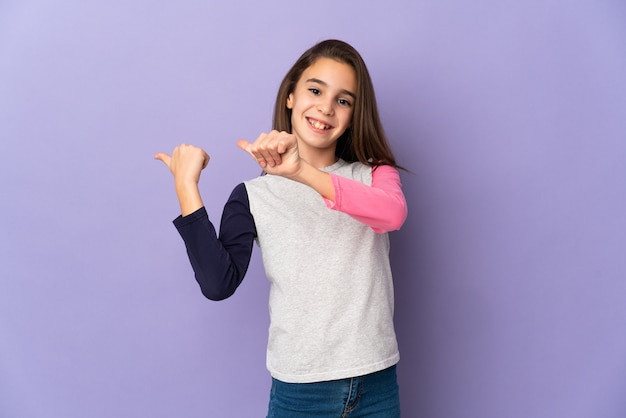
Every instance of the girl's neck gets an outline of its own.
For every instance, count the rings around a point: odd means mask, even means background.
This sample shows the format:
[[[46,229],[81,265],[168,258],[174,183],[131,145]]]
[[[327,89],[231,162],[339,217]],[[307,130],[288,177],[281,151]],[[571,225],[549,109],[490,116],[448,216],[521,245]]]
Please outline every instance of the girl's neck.
[[[328,167],[336,163],[338,159],[335,154],[335,149],[321,150],[318,149],[314,150],[307,150],[299,149],[300,157],[314,167],[318,169]]]

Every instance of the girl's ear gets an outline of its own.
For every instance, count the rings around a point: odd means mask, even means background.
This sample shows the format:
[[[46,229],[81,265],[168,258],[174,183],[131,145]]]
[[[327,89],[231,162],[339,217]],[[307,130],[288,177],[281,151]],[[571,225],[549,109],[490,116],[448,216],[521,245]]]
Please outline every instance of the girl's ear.
[[[292,109],[293,107],[292,100],[293,102],[293,93],[290,93],[288,97],[287,98],[286,102],[286,106],[288,109]]]

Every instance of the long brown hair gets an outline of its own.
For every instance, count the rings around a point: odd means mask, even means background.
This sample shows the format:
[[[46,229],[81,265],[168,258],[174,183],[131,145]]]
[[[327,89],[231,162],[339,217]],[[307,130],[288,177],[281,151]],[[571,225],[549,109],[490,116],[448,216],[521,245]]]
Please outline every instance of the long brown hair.
[[[288,96],[293,92],[303,72],[319,58],[329,58],[351,66],[355,71],[357,83],[356,99],[354,104],[351,127],[346,130],[337,141],[335,155],[351,163],[357,161],[370,166],[389,165],[402,169],[397,163],[386,138],[378,113],[373,85],[367,68],[360,54],[348,43],[338,40],[325,40],[315,45],[303,53],[285,76],[279,88],[275,104],[273,120],[273,129],[280,131],[292,132],[291,117],[291,111],[286,105]]]

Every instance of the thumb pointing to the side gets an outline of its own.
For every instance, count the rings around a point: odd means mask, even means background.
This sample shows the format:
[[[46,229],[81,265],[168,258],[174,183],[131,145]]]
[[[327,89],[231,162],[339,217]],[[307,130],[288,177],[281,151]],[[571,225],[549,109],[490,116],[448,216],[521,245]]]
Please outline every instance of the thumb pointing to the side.
[[[263,158],[259,159],[259,156],[255,155],[252,150],[252,143],[246,140],[242,139],[242,140],[237,141],[237,146],[244,151],[245,151],[256,161],[263,167],[265,166],[262,164]]]
[[[251,144],[249,141],[245,140],[242,139],[242,140],[237,141],[237,146],[241,149],[249,153],[250,153],[250,148]]]
[[[158,153],[156,154],[155,154],[154,158],[161,161],[169,168],[170,166],[171,158],[168,154],[164,153]]]

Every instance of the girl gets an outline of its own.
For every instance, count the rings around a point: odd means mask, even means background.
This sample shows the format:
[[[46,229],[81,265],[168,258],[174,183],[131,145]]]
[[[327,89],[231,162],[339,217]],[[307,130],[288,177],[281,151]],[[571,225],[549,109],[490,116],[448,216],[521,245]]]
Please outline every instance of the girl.
[[[270,286],[270,323],[267,353],[267,367],[273,377],[268,417],[399,417],[400,411],[395,367],[399,356],[393,322],[393,288],[389,257],[388,231],[399,229],[405,220],[407,212],[396,163],[381,126],[370,76],[360,54],[344,41],[328,40],[315,45],[300,57],[282,81],[275,104],[273,131],[262,134],[252,143],[242,139],[236,144],[253,157],[266,174],[236,186],[225,206],[218,236],[206,213],[198,187],[200,172],[209,163],[209,156],[202,149],[189,145],[176,147],[171,156],[160,152],[154,157],[165,163],[172,172],[182,213],[174,222],[185,243],[190,261],[203,294],[209,299],[220,300],[231,296],[241,282],[248,267],[254,240],[259,245]]]

